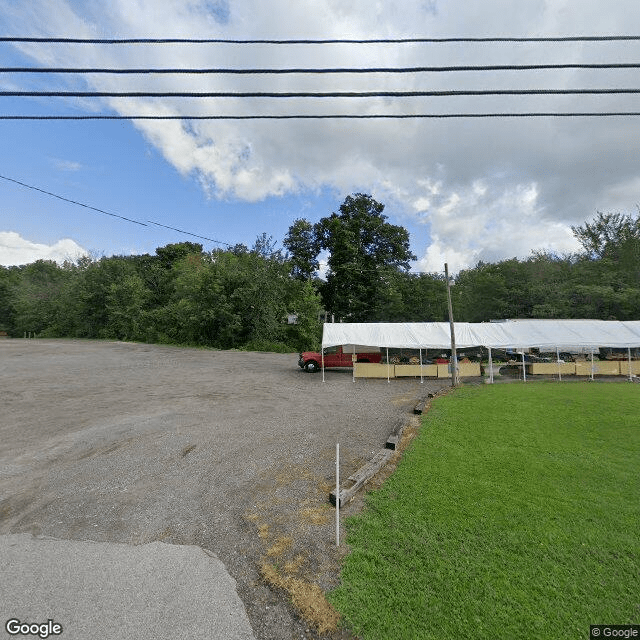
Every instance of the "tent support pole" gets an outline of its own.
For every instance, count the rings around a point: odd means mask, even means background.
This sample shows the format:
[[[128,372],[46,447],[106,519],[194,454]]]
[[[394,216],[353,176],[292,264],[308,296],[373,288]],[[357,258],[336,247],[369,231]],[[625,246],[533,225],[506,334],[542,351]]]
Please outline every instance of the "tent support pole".
[[[522,364],[523,370],[522,368],[523,374],[523,381],[526,382],[526,375],[525,358],[524,349],[523,347],[522,354]]]
[[[559,355],[559,348],[557,345],[556,349],[557,357],[558,373],[558,377],[559,381],[562,381],[561,370],[561,365]]]
[[[387,368],[388,380],[388,384],[390,381],[390,364],[388,350],[388,346],[386,349]]]
[[[632,348],[628,347],[628,365],[629,381],[632,382],[632,373],[631,354],[631,349]]]
[[[593,350],[591,350],[591,374],[590,378],[592,382],[594,379],[594,363]]]
[[[494,380],[493,379],[493,366],[492,355],[492,351],[491,347],[488,347],[488,355],[489,377],[489,384],[493,384]]]
[[[423,383],[423,366],[422,351],[420,347],[419,351],[420,365],[420,375],[421,379],[420,381],[422,385]]]
[[[322,377],[322,381],[323,383],[325,382],[325,378],[324,359],[324,345],[321,350],[321,359]]]
[[[353,384],[354,383],[356,382],[355,371],[356,358],[355,357],[355,345],[356,344],[352,345],[353,349],[352,358],[353,380]]]

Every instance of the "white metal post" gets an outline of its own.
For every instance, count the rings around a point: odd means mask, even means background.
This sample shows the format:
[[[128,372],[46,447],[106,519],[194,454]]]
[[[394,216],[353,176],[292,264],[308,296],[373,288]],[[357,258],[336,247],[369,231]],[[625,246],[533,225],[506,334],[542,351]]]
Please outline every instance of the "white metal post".
[[[421,384],[423,384],[423,361],[421,353],[422,353],[421,348],[419,350],[420,366],[420,370]]]
[[[493,377],[493,368],[492,355],[492,351],[491,347],[488,347],[488,355],[489,377],[489,381],[491,384],[494,382]]]
[[[557,355],[558,375],[559,381],[563,380],[562,379],[561,374],[561,365],[559,355],[559,348],[557,345],[556,349]]]
[[[355,345],[356,344],[352,345],[353,352],[352,353],[352,359],[353,379],[354,384],[356,380],[355,375],[355,366],[356,362],[355,353]]]
[[[526,375],[525,360],[524,347],[521,353],[522,353],[522,357],[523,377],[523,381],[526,382]]]
[[[325,378],[324,361],[324,347],[322,347],[321,352],[321,361],[322,375],[322,379],[323,383],[325,382]]]
[[[386,349],[387,366],[388,380],[388,384],[390,381],[390,364],[388,350],[388,346]]]
[[[631,383],[632,379],[632,373],[631,354],[631,350],[629,346],[628,349],[628,366],[629,380]]]
[[[339,530],[340,522],[339,518],[340,500],[339,468],[339,443],[336,443],[336,546],[339,546]]]
[[[590,378],[592,382],[594,379],[594,363],[593,350],[591,350],[591,374]]]

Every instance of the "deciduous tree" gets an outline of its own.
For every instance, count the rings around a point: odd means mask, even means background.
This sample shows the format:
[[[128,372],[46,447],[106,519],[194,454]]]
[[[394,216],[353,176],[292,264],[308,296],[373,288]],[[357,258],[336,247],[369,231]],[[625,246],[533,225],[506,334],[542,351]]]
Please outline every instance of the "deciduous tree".
[[[390,275],[396,272],[409,269],[409,261],[415,258],[409,248],[409,234],[403,227],[390,224],[383,212],[385,206],[364,193],[347,197],[337,213],[322,219],[315,225],[314,230],[319,247],[329,252],[327,282],[321,289],[326,307],[337,316],[348,321],[372,321],[377,320],[380,299],[388,285]]]

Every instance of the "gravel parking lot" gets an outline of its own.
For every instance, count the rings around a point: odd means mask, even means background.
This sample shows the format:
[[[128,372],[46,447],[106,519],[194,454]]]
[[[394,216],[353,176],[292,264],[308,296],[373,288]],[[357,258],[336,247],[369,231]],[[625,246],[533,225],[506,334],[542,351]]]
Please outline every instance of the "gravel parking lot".
[[[1,372],[0,427],[0,534],[23,533],[66,539],[137,544],[160,541],[212,550],[234,577],[257,639],[312,638],[318,637],[296,613],[286,596],[266,584],[258,570],[265,560],[285,567],[299,578],[326,589],[338,584],[339,558],[346,550],[335,548],[334,509],[328,506],[328,493],[335,480],[335,442],[341,443],[341,477],[345,478],[379,451],[399,417],[408,419],[416,399],[446,386],[448,382],[405,380],[359,380],[354,384],[349,370],[328,371],[323,385],[320,374],[306,374],[297,367],[297,355],[212,351],[130,343],[55,340],[5,340],[0,343]],[[345,515],[358,508],[358,502],[345,507]]]

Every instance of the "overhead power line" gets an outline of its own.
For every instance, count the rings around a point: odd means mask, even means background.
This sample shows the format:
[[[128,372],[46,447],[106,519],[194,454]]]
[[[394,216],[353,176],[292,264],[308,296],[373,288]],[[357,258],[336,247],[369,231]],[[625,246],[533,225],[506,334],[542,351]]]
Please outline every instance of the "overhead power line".
[[[145,222],[110,212],[72,199],[67,198],[40,188],[0,174],[0,179],[2,179],[58,199],[102,214],[123,220],[142,226],[146,227],[150,224],[161,227],[167,228],[180,233],[226,246],[232,246],[231,244],[217,240],[201,235],[153,221],[147,220]]]
[[[156,222],[152,221],[146,221],[150,224],[168,229],[197,238],[202,239],[209,241],[229,247],[233,246],[231,244],[204,236],[192,233],[188,231]]]
[[[125,91],[126,92],[108,91],[0,91],[0,97],[115,97],[119,98],[164,97],[197,98],[358,98],[381,97],[444,97],[467,96],[512,95],[564,95],[587,94],[597,95],[608,94],[640,94],[640,88],[588,88],[586,89],[505,89],[471,90],[413,91],[375,91],[357,92],[353,91],[313,92],[183,92]]]
[[[502,112],[480,113],[442,113],[420,114],[299,114],[271,115],[267,114],[255,115],[125,115],[0,115],[0,120],[40,120],[44,121],[59,120],[171,120],[297,120],[352,119],[416,119],[513,118],[525,118],[548,117],[558,118],[571,117],[629,117],[640,116],[640,111],[611,111],[609,112]]]
[[[401,67],[271,68],[139,68],[76,67],[0,67],[0,74],[25,74],[208,75],[338,74],[397,74],[522,71],[588,69],[595,70],[640,69],[640,62],[567,63],[542,64],[458,65]],[[167,91],[1,91],[0,97],[167,98],[377,98],[544,95],[607,95],[640,94],[640,88],[606,88],[540,89],[503,89],[407,91],[289,91],[285,92],[265,91]],[[0,115],[0,120],[213,120],[398,119],[497,118],[566,117],[621,117],[638,115],[633,111],[582,112],[527,112],[412,113],[318,114],[261,114],[157,115],[153,114],[109,115],[37,115],[15,114]],[[317,44],[343,43],[364,44],[384,43],[499,42],[571,42],[640,41],[640,36],[629,35],[597,36],[445,38],[328,39],[256,40],[157,38],[106,39],[85,38],[1,37],[0,42],[106,44],[222,43],[227,44]]]
[[[99,213],[124,220],[143,226],[147,226],[146,223],[100,209],[50,192],[40,188],[30,185],[9,177],[0,174],[0,178],[27,188],[53,197],[66,202],[90,209]]]
[[[442,66],[389,67],[337,68],[133,68],[59,67],[0,67],[0,73],[11,74],[25,73],[54,74],[172,74],[216,75],[305,74],[360,74],[383,73],[396,74],[462,72],[509,71],[579,69],[633,69],[640,68],[640,63],[632,62],[630,63],[572,63],[550,64],[494,65],[464,65]]]
[[[564,42],[599,42],[636,41],[640,40],[640,36],[632,35],[604,35],[600,36],[560,36],[538,37],[460,37],[438,38],[390,38],[368,39],[225,39],[171,38],[132,38],[110,39],[88,38],[40,37],[0,37],[0,42],[17,43],[35,43],[102,44],[238,44],[242,45],[263,44],[275,45],[324,44],[396,44],[419,43],[486,43]]]

